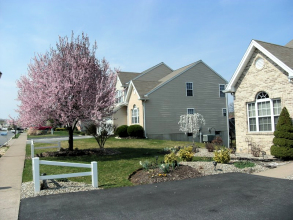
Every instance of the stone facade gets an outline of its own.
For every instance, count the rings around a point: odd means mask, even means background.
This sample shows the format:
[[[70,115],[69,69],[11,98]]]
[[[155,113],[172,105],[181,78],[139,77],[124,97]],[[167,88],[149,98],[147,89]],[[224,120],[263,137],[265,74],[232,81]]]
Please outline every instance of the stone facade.
[[[258,92],[264,91],[269,95],[270,99],[281,98],[281,106],[287,108],[291,116],[293,116],[293,101],[292,97],[293,91],[293,84],[288,81],[288,74],[269,58],[260,51],[256,49],[247,64],[235,87],[234,105],[236,133],[236,145],[238,153],[250,153],[250,148],[248,148],[248,140],[255,143],[257,145],[269,155],[270,155],[270,149],[274,135],[273,132],[249,132],[248,127],[248,122],[247,103],[254,102]],[[264,58],[264,66],[260,70],[255,67],[255,60],[260,57]]]

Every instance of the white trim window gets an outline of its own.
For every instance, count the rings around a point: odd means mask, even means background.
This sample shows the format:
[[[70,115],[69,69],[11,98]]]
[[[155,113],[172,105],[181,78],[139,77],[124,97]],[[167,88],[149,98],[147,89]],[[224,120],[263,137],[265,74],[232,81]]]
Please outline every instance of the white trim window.
[[[116,93],[116,103],[122,103],[123,101],[123,92],[119,90],[117,90]]]
[[[226,108],[222,108],[222,116],[226,117],[227,115],[227,109]]]
[[[219,97],[225,97],[225,93],[222,91],[225,90],[225,84],[219,84]]]
[[[270,99],[268,94],[266,92],[262,91],[256,95],[256,101],[251,103],[247,103],[248,126],[248,131],[251,132],[272,132],[275,130],[278,119],[281,112],[281,100],[279,99]]]
[[[186,96],[193,96],[193,82],[186,82]]]
[[[187,114],[194,114],[195,112],[194,113],[194,108],[187,108]]]
[[[132,111],[132,124],[138,124],[139,122],[139,109],[135,106],[137,105],[134,105]]]

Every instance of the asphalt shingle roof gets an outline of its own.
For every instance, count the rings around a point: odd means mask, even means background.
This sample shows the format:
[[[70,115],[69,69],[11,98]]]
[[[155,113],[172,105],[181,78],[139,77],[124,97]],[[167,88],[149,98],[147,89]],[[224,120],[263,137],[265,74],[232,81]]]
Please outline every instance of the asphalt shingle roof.
[[[140,75],[140,73],[130,72],[120,72],[119,75],[118,74],[120,80],[122,84],[123,85],[131,80],[136,77]]]
[[[293,69],[293,48],[290,47],[293,43],[291,40],[287,45],[283,46],[278,45],[269,43],[256,40],[254,40],[258,43],[272,54],[285,64],[292,69]]]

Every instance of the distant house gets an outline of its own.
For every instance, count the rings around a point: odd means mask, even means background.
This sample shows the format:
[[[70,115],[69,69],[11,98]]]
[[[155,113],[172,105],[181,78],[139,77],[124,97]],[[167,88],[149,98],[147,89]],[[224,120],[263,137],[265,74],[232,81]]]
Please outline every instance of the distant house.
[[[293,101],[292,97],[293,91],[293,40],[284,46],[264,42],[255,40],[252,40],[238,67],[228,85],[225,92],[231,93],[234,97],[235,126],[236,128],[236,142],[237,152],[250,153],[251,144],[258,146],[268,154],[270,154],[270,149],[274,135],[273,134],[281,111],[283,107],[287,108],[291,116],[293,116]]]
[[[228,119],[226,95],[223,92],[227,81],[218,74],[201,60],[196,62],[175,70],[172,69],[164,63],[160,63],[140,73],[126,72],[120,72],[118,76],[116,88],[117,88],[117,104],[115,108],[115,113],[113,117],[115,126],[139,124],[144,128],[146,137],[154,139],[181,140],[192,140],[192,137],[180,132],[178,123],[181,115],[188,114],[198,113],[202,114],[206,121],[206,125],[201,130],[202,134],[216,133],[223,138],[225,145],[228,145],[228,134],[227,123]],[[200,141],[202,137],[198,137],[196,141]]]

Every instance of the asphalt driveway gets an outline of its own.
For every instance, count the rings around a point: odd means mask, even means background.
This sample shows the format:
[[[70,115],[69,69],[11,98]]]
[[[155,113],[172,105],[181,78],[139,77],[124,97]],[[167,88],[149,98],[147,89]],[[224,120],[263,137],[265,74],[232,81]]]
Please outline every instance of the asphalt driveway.
[[[54,195],[38,197],[21,200],[19,219],[99,219],[103,220],[110,219],[138,219],[142,220],[147,219],[231,219],[243,220],[252,219],[272,219],[293,220],[293,181],[239,173],[225,174],[156,184],[83,192]]]

